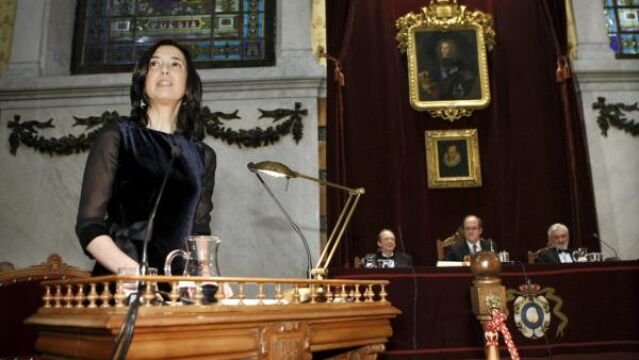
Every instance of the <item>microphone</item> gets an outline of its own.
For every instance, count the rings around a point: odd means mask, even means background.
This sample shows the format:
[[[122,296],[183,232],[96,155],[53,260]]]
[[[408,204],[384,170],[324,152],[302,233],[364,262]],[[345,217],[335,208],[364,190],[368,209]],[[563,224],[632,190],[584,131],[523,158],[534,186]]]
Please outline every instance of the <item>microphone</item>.
[[[312,277],[312,262],[310,248],[308,243],[300,228],[284,208],[270,188],[262,178],[259,173],[254,167],[254,163],[251,162],[246,165],[250,171],[253,172],[265,188],[270,196],[284,215],[293,229],[299,237],[304,245],[307,257],[307,275],[310,280]]]
[[[406,252],[403,240],[403,236],[402,229],[401,225],[398,225],[398,237],[401,249],[402,252],[405,253],[407,253]]]
[[[488,239],[490,246],[490,251],[493,252],[494,252],[494,248],[492,239],[490,238]]]
[[[600,241],[600,243],[604,245],[613,252],[613,257],[606,258],[605,261],[618,261],[622,260],[618,257],[618,254],[616,250],[609,244],[603,240],[604,239],[599,238],[597,233],[593,233],[593,238]]]
[[[126,359],[135,327],[135,324],[140,303],[140,297],[144,290],[146,285],[144,281],[139,281],[137,293],[131,294],[129,309],[114,343],[112,359]],[[181,149],[177,146],[173,145],[171,148],[171,158],[168,166],[165,170],[164,176],[153,207],[148,219],[144,236],[142,255],[139,271],[139,275],[147,275],[149,266],[148,261],[147,248],[153,232],[155,216],[158,210],[159,204],[166,186],[167,180],[173,169],[174,160],[181,155]]]
[[[417,283],[417,277],[416,270],[411,257],[411,262],[409,266],[411,273],[413,292],[412,311],[413,315],[412,322],[412,330],[411,343],[413,350],[417,350],[417,328],[418,324],[417,315],[417,310],[419,293]],[[402,251],[403,253],[407,255],[404,245],[403,238],[403,233],[401,224],[398,224],[398,237]]]
[[[142,258],[140,266],[140,275],[146,275],[148,270],[148,257],[147,252],[148,244],[153,233],[155,217],[169,176],[173,169],[174,160],[181,155],[181,149],[177,146],[173,145],[171,148],[171,158],[168,166],[165,171],[163,179],[155,202],[147,222],[143,245]],[[142,289],[142,282],[140,282],[140,289]]]

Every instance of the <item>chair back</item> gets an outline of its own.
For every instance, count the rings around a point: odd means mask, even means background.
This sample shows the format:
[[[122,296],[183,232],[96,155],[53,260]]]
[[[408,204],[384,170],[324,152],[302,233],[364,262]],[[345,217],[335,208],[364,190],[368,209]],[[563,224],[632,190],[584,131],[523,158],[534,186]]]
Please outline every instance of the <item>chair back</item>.
[[[544,247],[535,251],[533,251],[529,250],[527,253],[528,260],[528,264],[532,264],[536,263],[536,260],[539,254],[544,251],[550,248],[551,247],[547,246],[545,247]]]
[[[439,239],[436,240],[437,258],[438,262],[439,261],[443,260],[448,248],[456,244],[463,239],[463,228],[461,225],[452,235],[443,240]]]
[[[30,316],[34,314],[41,305],[41,301],[45,289],[40,285],[40,281],[70,278],[83,278],[90,277],[90,273],[64,263],[59,255],[53,254],[47,258],[46,262],[39,265],[19,269],[0,271],[0,322],[0,358],[12,358],[33,357],[35,353],[35,345],[37,334],[35,327],[25,325],[24,321]]]

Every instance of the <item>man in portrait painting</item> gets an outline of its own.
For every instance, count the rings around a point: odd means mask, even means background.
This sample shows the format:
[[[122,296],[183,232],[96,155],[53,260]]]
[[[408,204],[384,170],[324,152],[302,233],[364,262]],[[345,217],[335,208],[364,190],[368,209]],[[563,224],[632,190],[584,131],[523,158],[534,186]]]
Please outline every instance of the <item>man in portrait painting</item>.
[[[425,60],[418,61],[418,77],[419,99],[423,101],[444,100],[465,100],[481,98],[476,59],[476,54],[470,49],[463,50],[458,39],[462,34],[470,39],[473,32],[468,30],[469,34],[464,34],[467,31],[459,31],[458,36],[454,37],[446,33],[442,34],[429,32],[418,33],[416,38],[418,43],[424,44],[418,47],[418,56],[425,58]],[[429,43],[435,42],[434,47],[429,47]],[[430,53],[429,48],[433,49]]]
[[[448,140],[446,141],[439,141],[437,145],[439,156],[439,169],[440,177],[444,178],[449,177],[465,177],[470,176],[468,163],[467,144],[465,140]]]

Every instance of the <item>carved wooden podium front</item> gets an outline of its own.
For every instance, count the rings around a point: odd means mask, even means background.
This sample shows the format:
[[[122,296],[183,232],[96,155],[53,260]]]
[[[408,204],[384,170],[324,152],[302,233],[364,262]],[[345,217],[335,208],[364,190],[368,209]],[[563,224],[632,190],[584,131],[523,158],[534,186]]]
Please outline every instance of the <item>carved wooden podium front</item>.
[[[108,276],[83,280],[47,281],[43,307],[26,322],[38,326],[39,334],[36,346],[44,358],[71,358],[106,359],[110,357],[114,341],[128,309],[124,302],[123,282],[138,280],[145,281],[149,290],[157,283],[168,283],[171,287],[167,301],[160,303],[150,290],[142,296],[143,302],[139,309],[134,335],[128,354],[128,359],[165,359],[204,358],[227,359],[312,359],[313,353],[324,352],[335,359],[376,359],[392,332],[389,320],[401,313],[386,300],[386,281],[316,280],[290,279],[221,278],[198,279],[194,283],[195,305],[183,305],[179,298],[178,283],[184,277],[146,276]],[[233,285],[235,295],[218,292],[215,304],[203,304],[201,283],[212,280]],[[102,284],[117,283],[114,294]],[[246,293],[254,293],[255,299],[248,299]]]

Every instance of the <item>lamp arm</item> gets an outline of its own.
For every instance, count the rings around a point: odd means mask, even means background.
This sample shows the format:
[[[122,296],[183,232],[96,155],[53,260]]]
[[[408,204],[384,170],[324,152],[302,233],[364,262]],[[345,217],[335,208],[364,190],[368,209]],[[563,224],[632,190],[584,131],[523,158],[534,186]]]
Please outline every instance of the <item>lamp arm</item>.
[[[331,261],[333,256],[339,245],[346,228],[347,227],[356,208],[358,204],[359,199],[361,195],[361,193],[356,194],[352,205],[348,211],[347,217],[339,230],[339,232],[335,240],[330,253],[324,264],[323,269],[326,270]]]
[[[311,267],[312,262],[310,248],[307,241],[300,228],[288,213],[267,184],[263,180],[259,173],[255,172],[255,174],[259,180],[265,188],[278,207],[285,216],[290,224],[301,240],[305,248],[307,257],[307,276],[311,279]]]
[[[358,193],[362,194],[366,191],[362,188],[352,188],[344,186],[323,180],[302,174],[295,172],[294,171],[295,177],[296,177],[305,179],[313,181],[320,184],[321,185],[323,185],[335,188],[340,189],[349,193],[350,194],[354,194]]]
[[[324,263],[326,262],[326,258],[332,247],[335,239],[335,235],[340,227],[344,219],[344,217],[347,212],[347,210],[350,206],[353,196],[352,194],[349,194],[347,200],[342,209],[326,243],[321,254],[316,263],[315,269],[319,269],[324,268]]]
[[[327,269],[340,243],[345,231],[358,204],[360,198],[364,191],[360,188],[362,191],[358,191],[350,194],[334,228],[322,254],[322,255],[318,261],[317,266],[312,272],[321,275],[326,275]],[[328,256],[324,261],[324,256],[328,250]]]

